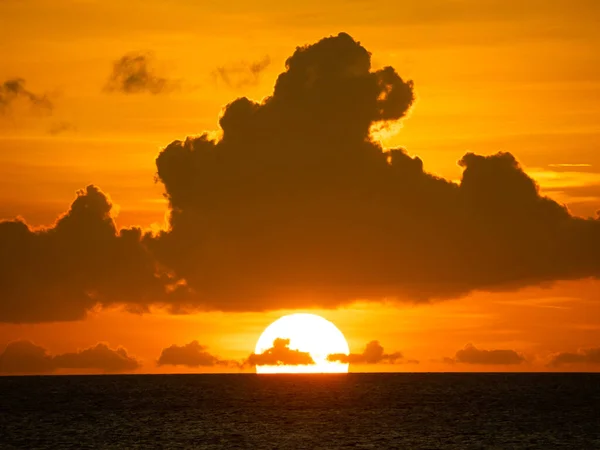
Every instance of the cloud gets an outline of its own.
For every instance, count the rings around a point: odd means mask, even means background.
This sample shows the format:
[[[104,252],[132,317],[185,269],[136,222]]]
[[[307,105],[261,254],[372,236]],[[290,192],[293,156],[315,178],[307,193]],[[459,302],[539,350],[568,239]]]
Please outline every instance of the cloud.
[[[50,373],[60,369],[91,369],[106,372],[117,372],[134,370],[141,366],[140,362],[134,357],[129,355],[125,349],[121,347],[113,350],[104,343],[100,343],[93,347],[73,353],[67,353],[54,356],[49,355],[45,349],[29,341],[23,340],[9,343],[4,351],[0,355],[0,373],[9,374],[33,374]]]
[[[244,61],[237,63],[218,67],[213,73],[213,77],[217,80],[221,81],[230,88],[235,88],[237,89],[258,84],[262,72],[269,66],[271,61],[269,56],[265,56],[263,59],[253,62],[248,62]]]
[[[45,229],[32,229],[20,219],[0,222],[0,321],[13,323],[28,322],[41,322],[83,319],[88,310],[99,304],[126,303],[135,305],[143,310],[148,304],[161,301],[169,285],[169,275],[161,271],[142,243],[142,231],[136,228],[117,230],[111,213],[112,205],[108,197],[94,186],[88,186],[85,190],[79,191],[69,211],[58,219],[54,225]],[[173,287],[172,296],[177,294],[177,289]]]
[[[366,344],[365,348],[362,353],[356,354],[355,352],[348,355],[344,354],[331,354],[327,356],[327,360],[353,364],[368,364],[391,363],[389,364],[400,363],[403,359],[403,355],[399,352],[395,352],[390,354],[386,354],[382,345],[376,339]]]
[[[51,114],[53,110],[54,106],[46,94],[42,95],[36,94],[25,87],[26,81],[20,78],[5,80],[0,86],[0,114],[5,114],[11,111],[13,105],[20,101],[26,102],[33,110]]]
[[[259,354],[253,353],[249,356],[246,362],[246,365],[255,366],[268,366],[291,365],[311,365],[316,364],[309,352],[304,352],[297,350],[289,349],[290,339],[278,338],[274,340],[272,347]]]
[[[9,343],[0,355],[0,373],[7,374],[19,374],[48,373],[54,371],[54,364],[51,356],[47,354],[47,350],[28,341],[21,340]]]
[[[113,350],[103,343],[99,343],[93,347],[73,353],[67,353],[55,356],[53,361],[56,368],[65,369],[94,369],[107,372],[127,371],[136,369],[141,366],[140,362],[134,357],[129,355],[125,349],[121,347]]]
[[[468,153],[459,162],[464,169],[459,185],[424,172],[422,160],[397,147],[386,152],[368,136],[373,123],[398,120],[406,115],[414,101],[413,83],[402,79],[391,67],[370,71],[370,54],[349,36],[342,34],[296,50],[286,63],[286,71],[278,77],[272,96],[258,103],[242,97],[226,106],[219,122],[224,136],[217,142],[206,135],[172,143],[157,158],[158,179],[164,184],[171,208],[171,228],[151,243],[155,255],[188,283],[205,307],[229,310],[259,310],[286,307],[335,306],[358,299],[396,298],[417,301],[458,297],[475,290],[509,290],[553,280],[597,276],[600,266],[595,250],[600,246],[600,222],[575,218],[561,205],[541,195],[535,182],[525,174],[515,158],[506,152],[486,157]]]
[[[600,348],[581,349],[577,352],[564,352],[558,353],[552,357],[549,366],[554,367],[558,367],[568,365],[600,365]]]
[[[200,345],[199,342],[195,340],[183,346],[171,345],[170,347],[163,349],[158,360],[158,365],[181,365],[189,367],[228,365],[230,361],[224,361],[209,353],[206,346]]]
[[[208,133],[168,144],[157,157],[157,180],[163,184],[170,209],[168,230],[150,236],[137,228],[117,230],[107,196],[94,185],[79,193],[69,212],[46,230],[33,230],[20,220],[0,222],[0,322],[27,322],[81,319],[93,305],[127,304],[142,311],[155,302],[179,310],[261,311],[286,308],[335,307],[360,299],[422,302],[459,297],[474,291],[508,291],[558,280],[597,277],[600,272],[600,221],[573,217],[564,206],[540,194],[539,188],[509,152],[486,156],[468,153],[458,162],[464,171],[458,184],[425,172],[422,160],[401,148],[385,149],[369,135],[373,125],[404,119],[416,99],[412,81],[403,80],[392,66],[372,71],[370,53],[350,36],[343,33],[296,49],[276,81],[272,95],[259,102],[240,97],[227,105],[220,116],[221,138],[215,141]],[[132,80],[118,85],[135,87],[148,76],[132,76]]]
[[[456,363],[490,365],[514,365],[523,363],[525,360],[524,356],[511,349],[485,350],[479,349],[471,344],[467,344],[464,348],[456,352],[455,358],[444,358],[444,362],[451,364]]]
[[[176,82],[164,78],[157,75],[153,66],[153,58],[151,54],[133,52],[123,56],[113,63],[113,69],[105,88],[106,92],[118,92],[128,94],[137,94],[144,93],[159,94],[169,92],[176,86]]]

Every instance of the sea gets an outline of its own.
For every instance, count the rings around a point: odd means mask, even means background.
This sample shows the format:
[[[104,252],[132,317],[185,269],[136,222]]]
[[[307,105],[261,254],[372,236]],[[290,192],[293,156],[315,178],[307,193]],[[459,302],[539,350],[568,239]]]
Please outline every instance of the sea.
[[[462,373],[350,374],[331,375],[265,375],[247,374],[48,376],[0,377],[0,449],[150,449],[154,448],[209,449],[468,449],[600,449],[600,374],[466,374]]]

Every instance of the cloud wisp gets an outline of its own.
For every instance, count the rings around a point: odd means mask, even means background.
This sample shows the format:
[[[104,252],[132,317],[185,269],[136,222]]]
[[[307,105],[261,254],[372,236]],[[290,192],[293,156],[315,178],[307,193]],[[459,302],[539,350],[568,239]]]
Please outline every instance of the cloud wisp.
[[[26,88],[26,83],[24,79],[20,78],[16,78],[7,80],[0,84],[0,115],[10,113],[14,105],[21,101],[27,103],[32,110],[46,114],[52,114],[54,107],[53,103],[46,94],[37,94]]]
[[[221,66],[214,70],[213,74],[212,74],[216,81],[224,83],[228,88],[238,89],[250,86],[254,86],[259,83],[261,74],[267,69],[271,62],[269,55],[263,58],[253,62],[248,62],[244,61],[232,64]]]
[[[60,134],[72,131],[77,131],[77,127],[74,123],[67,121],[60,121],[52,124],[51,125],[48,130],[48,134],[53,135],[51,136],[56,136]]]
[[[178,86],[175,81],[159,76],[154,67],[154,59],[151,53],[132,52],[123,56],[114,62],[111,74],[104,88],[106,92],[114,92],[126,94],[137,94],[148,93],[156,95],[170,92]]]

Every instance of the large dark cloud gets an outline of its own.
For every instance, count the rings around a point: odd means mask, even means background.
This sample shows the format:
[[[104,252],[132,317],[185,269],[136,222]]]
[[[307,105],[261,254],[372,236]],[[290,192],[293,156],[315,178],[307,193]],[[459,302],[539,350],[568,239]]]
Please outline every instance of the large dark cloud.
[[[77,319],[94,304],[127,303],[133,306],[161,302],[183,311],[189,308],[247,311],[318,306],[333,307],[359,299],[379,300],[383,298],[419,301],[457,297],[475,290],[509,290],[555,280],[597,277],[600,267],[600,221],[576,218],[562,205],[540,195],[538,187],[508,152],[485,157],[469,153],[459,161],[464,173],[459,184],[425,173],[422,160],[399,148],[384,151],[370,136],[372,126],[405,117],[414,101],[413,82],[403,80],[391,66],[372,71],[369,52],[347,34],[341,34],[298,49],[286,62],[286,70],[278,76],[272,95],[258,103],[242,97],[227,105],[220,118],[222,138],[214,141],[207,134],[170,143],[157,158],[157,178],[164,186],[170,206],[170,228],[156,236],[142,236],[140,229],[116,230],[105,197],[93,186],[79,196],[70,212],[47,231],[33,231],[20,221],[0,223],[0,321],[32,321]]]
[[[326,357],[330,361],[336,361],[344,363],[357,364],[399,363],[403,361],[403,356],[401,352],[385,353],[383,347],[378,341],[374,340],[367,343],[362,353],[350,353],[349,355],[343,354],[331,354]]]
[[[491,350],[477,349],[473,344],[468,344],[462,349],[456,352],[455,358],[447,358],[444,360],[448,363],[462,363],[469,364],[492,365],[514,365],[523,363],[525,360],[524,356],[513,350],[507,349],[497,349]]]
[[[157,75],[154,66],[152,54],[133,52],[123,56],[114,62],[112,71],[104,89],[109,92],[119,92],[127,94],[137,94],[144,93],[159,94],[171,91],[177,84],[173,81]]]
[[[600,348],[590,348],[588,349],[583,349],[576,352],[561,352],[553,356],[549,364],[552,367],[557,367],[573,365],[600,365]]]
[[[61,369],[86,369],[104,372],[118,372],[134,370],[141,366],[139,360],[132,356],[122,347],[112,349],[104,343],[100,343],[93,347],[72,353],[68,353],[50,356],[44,348],[36,345],[29,341],[15,341],[8,344],[4,351],[0,355],[0,373],[9,374],[34,374],[49,373]]]
[[[291,365],[314,365],[315,362],[309,352],[302,352],[301,350],[289,349],[290,339],[278,338],[274,340],[272,347],[259,354],[253,353],[249,356],[244,365],[255,366],[268,366]]]
[[[51,113],[53,109],[53,104],[47,95],[41,95],[33,92],[26,88],[24,79],[18,78],[7,80],[0,84],[0,114],[7,114],[15,103],[22,100],[29,104],[34,109],[42,112]]]
[[[230,361],[222,360],[207,351],[207,347],[202,345],[197,341],[193,341],[183,346],[172,345],[162,350],[161,354],[158,360],[158,365],[181,365],[189,367],[196,367],[203,366],[208,367],[220,365],[229,365]]]
[[[375,299],[395,297],[419,300],[454,297],[476,290],[512,289],[545,281],[598,275],[599,264],[600,222],[573,218],[563,206],[540,195],[537,184],[525,174],[513,156],[505,152],[486,157],[468,153],[459,161],[465,172],[459,185],[425,173],[422,161],[397,148],[386,152],[368,136],[373,123],[402,119],[414,101],[412,82],[403,81],[390,66],[372,72],[369,53],[345,33],[297,50],[286,64],[286,71],[278,77],[272,96],[259,103],[241,97],[227,106],[220,120],[223,138],[216,142],[205,135],[171,143],[157,158],[158,178],[164,183],[171,206],[171,229],[151,243],[156,256],[185,280],[205,306],[221,309],[265,309],[278,307],[333,306],[359,298]]]
[[[248,62],[244,61],[233,64],[226,65],[218,67],[213,73],[213,75],[217,81],[221,81],[227,86],[231,88],[241,88],[258,84],[262,72],[269,66],[271,61],[269,56],[265,56],[263,59],[252,62]]]

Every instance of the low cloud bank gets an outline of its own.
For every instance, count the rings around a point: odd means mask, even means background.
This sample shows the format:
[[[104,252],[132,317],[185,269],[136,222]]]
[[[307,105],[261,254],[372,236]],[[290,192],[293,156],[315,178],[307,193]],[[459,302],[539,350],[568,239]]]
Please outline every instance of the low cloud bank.
[[[141,366],[140,361],[133,356],[129,355],[125,349],[121,347],[112,350],[106,343],[99,343],[95,346],[75,352],[56,355],[49,355],[46,349],[26,340],[10,342],[0,355],[0,373],[7,374],[38,374],[51,373],[61,369],[79,369],[94,370],[102,372],[122,372],[135,370]]]

